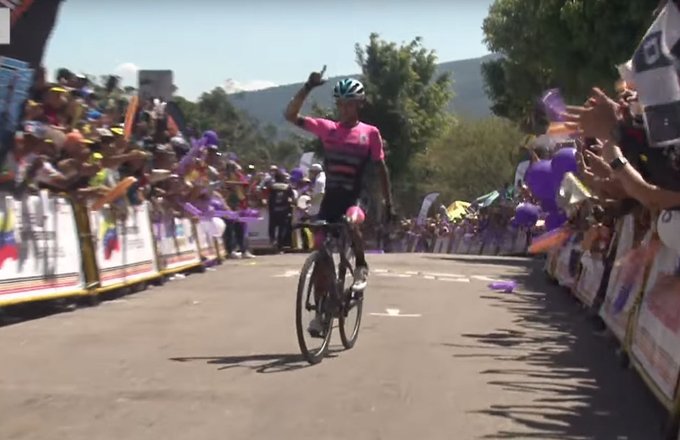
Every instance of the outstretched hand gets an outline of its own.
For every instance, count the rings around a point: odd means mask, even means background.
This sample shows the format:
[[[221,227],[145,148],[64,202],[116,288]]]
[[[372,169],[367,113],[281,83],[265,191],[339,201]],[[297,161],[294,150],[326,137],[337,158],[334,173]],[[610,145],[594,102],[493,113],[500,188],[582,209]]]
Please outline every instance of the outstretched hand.
[[[317,87],[325,83],[327,81],[323,77],[326,71],[326,66],[325,64],[320,72],[314,72],[310,73],[309,77],[306,84],[310,89]]]
[[[621,113],[621,109],[618,103],[611,99],[601,89],[593,88],[591,97],[588,100],[585,106],[572,106],[568,107],[565,116],[567,127],[577,130],[585,137],[592,137],[605,140],[609,138],[617,124]]]

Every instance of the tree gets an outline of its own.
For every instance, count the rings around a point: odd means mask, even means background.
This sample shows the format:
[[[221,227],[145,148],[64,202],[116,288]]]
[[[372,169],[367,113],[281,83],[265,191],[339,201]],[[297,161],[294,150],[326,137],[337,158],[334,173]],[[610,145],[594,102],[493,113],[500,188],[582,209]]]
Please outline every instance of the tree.
[[[273,163],[289,168],[296,165],[304,149],[305,141],[300,137],[278,140],[278,129],[270,124],[261,128],[257,121],[244,112],[233,106],[230,97],[223,88],[219,87],[209,92],[203,93],[195,103],[180,97],[173,97],[173,101],[177,104],[184,115],[189,126],[199,133],[210,129],[216,132],[221,141],[223,151],[236,154],[243,165],[251,163],[261,168],[266,167]]]
[[[617,75],[615,66],[624,62],[630,58],[642,35],[651,22],[651,12],[658,4],[658,0],[641,0],[632,2],[628,0],[496,0],[490,8],[488,17],[484,20],[483,27],[486,45],[491,51],[502,55],[501,59],[489,62],[482,68],[488,94],[493,102],[493,113],[527,124],[535,121],[536,99],[549,87],[559,87],[567,99],[573,102],[580,102],[594,85],[608,89],[612,88]]]
[[[421,38],[416,38],[408,44],[399,45],[381,40],[378,34],[372,33],[368,45],[362,48],[358,43],[355,47],[356,57],[362,71],[361,79],[365,86],[368,101],[363,109],[362,120],[379,128],[388,148],[387,162],[397,191],[408,189],[401,182],[408,180],[410,161],[418,153],[426,149],[429,143],[438,136],[447,126],[451,119],[446,110],[451,97],[450,86],[450,78],[445,74],[436,76],[437,58],[434,52],[423,47]]]
[[[521,158],[520,146],[524,136],[515,124],[505,119],[493,117],[484,120],[474,121],[461,120],[450,126],[447,131],[426,150],[418,155],[415,161],[417,184],[421,194],[433,191],[441,192],[441,200],[451,202],[458,200],[469,201],[481,195],[500,188],[513,181],[515,169]]]

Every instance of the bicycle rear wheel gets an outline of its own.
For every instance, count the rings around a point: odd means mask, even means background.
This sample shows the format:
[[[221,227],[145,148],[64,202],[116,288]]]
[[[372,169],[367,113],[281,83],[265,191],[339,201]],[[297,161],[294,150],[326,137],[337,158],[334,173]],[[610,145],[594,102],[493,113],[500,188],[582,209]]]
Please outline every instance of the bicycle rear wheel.
[[[341,341],[345,349],[351,349],[357,341],[361,322],[363,307],[363,291],[356,294],[351,291],[351,286],[353,282],[355,265],[354,260],[354,254],[350,247],[348,249],[346,255],[349,266],[341,264],[339,271],[340,286],[342,287],[342,309],[339,319],[339,329]]]
[[[324,256],[321,252],[315,251],[306,259],[301,271],[298,284],[296,304],[296,328],[299,347],[304,358],[311,364],[317,364],[324,358],[329,348],[332,330],[333,318],[332,314],[326,312],[326,302],[328,298],[328,292],[317,304],[314,293],[315,275],[315,268]],[[308,326],[314,316],[320,316],[323,323],[321,337],[315,338],[308,333]],[[320,345],[314,349],[313,341],[318,341]],[[333,279],[329,273],[329,280]]]

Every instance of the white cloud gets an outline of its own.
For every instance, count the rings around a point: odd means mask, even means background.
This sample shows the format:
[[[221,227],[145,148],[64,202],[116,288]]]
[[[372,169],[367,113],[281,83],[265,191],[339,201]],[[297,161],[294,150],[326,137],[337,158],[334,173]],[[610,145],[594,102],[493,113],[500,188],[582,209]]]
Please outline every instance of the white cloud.
[[[263,80],[254,80],[242,82],[235,80],[231,79],[227,79],[224,84],[223,87],[228,94],[232,94],[241,92],[245,91],[249,91],[260,90],[275,87],[278,85],[274,82]]]
[[[122,83],[127,84],[137,84],[137,73],[139,70],[138,66],[131,62],[126,62],[122,63],[115,67],[114,72],[121,77]]]

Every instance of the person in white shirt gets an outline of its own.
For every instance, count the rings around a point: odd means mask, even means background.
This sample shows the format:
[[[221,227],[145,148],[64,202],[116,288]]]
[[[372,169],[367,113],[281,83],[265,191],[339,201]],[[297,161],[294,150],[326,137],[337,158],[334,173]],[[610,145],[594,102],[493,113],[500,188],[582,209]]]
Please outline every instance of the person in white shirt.
[[[326,176],[321,165],[316,163],[309,168],[309,176],[312,182],[312,187],[310,192],[311,198],[311,203],[309,211],[309,216],[314,216],[318,215],[325,192],[326,180]]]

